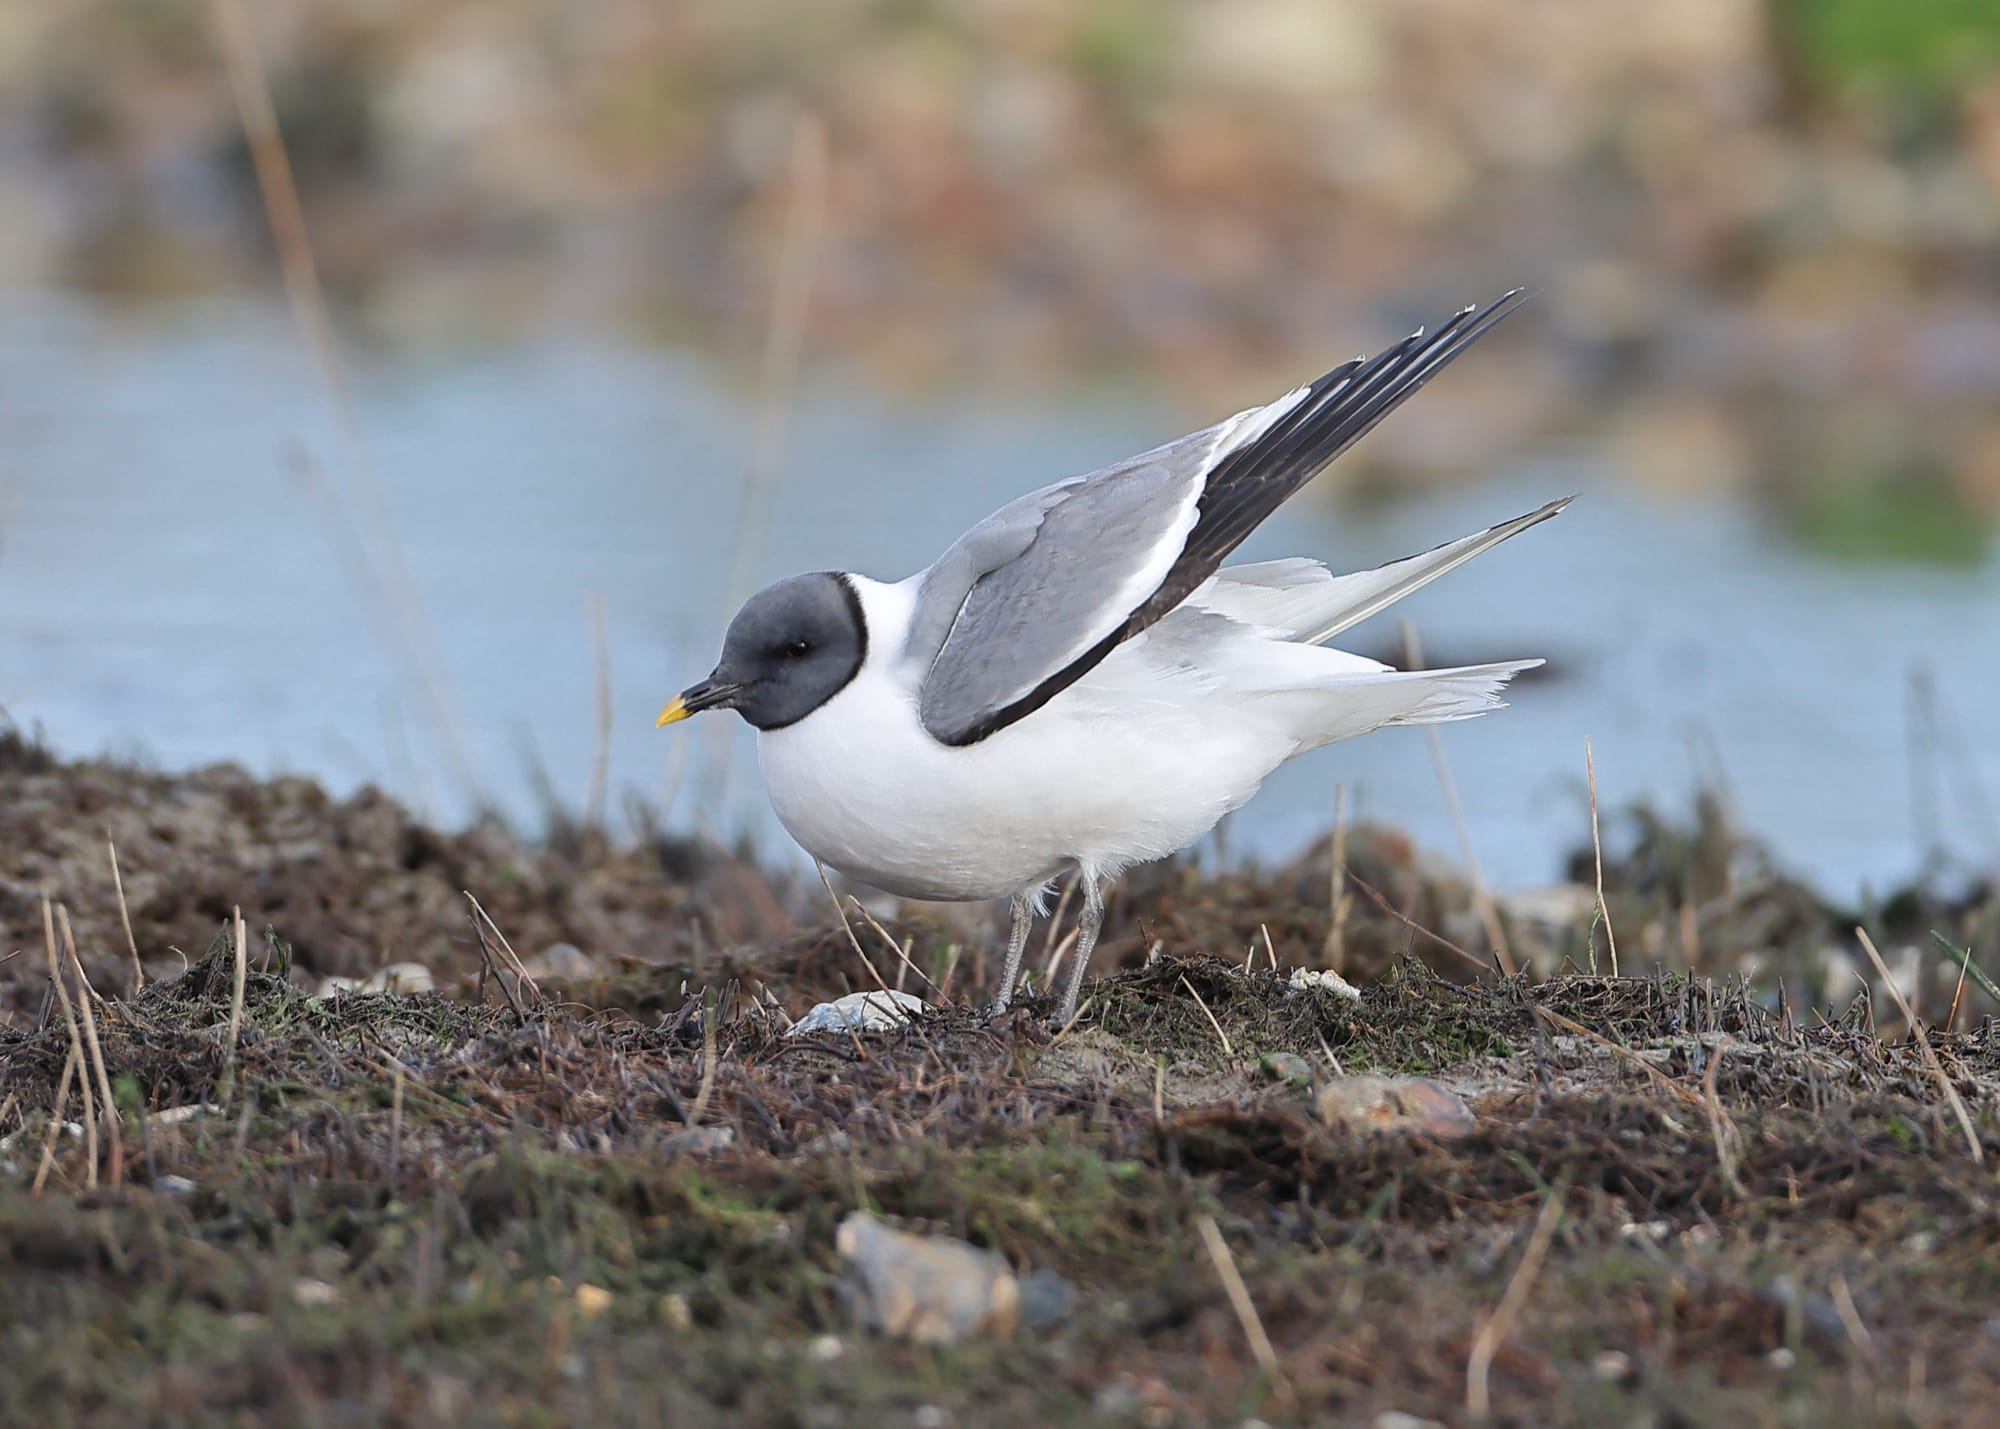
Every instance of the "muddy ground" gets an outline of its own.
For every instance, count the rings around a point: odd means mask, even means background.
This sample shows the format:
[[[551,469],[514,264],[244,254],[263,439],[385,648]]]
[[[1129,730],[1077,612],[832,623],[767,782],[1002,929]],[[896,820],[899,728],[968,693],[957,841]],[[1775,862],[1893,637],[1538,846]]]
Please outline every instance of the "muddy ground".
[[[1042,1002],[984,1021],[994,929],[984,912],[835,922],[823,891],[770,882],[736,859],[659,837],[426,831],[378,795],[335,801],[306,783],[61,763],[15,737],[0,740],[0,958],[0,1166],[0,1423],[1167,1424],[1473,1422],[1479,1359],[1493,1423],[1690,1424],[1978,1423],[2000,1393],[1999,1035],[1928,932],[1992,956],[1992,898],[1915,889],[1863,911],[1829,909],[1734,840],[1714,808],[1687,825],[1621,819],[1605,877],[1626,978],[1612,978],[1602,922],[1575,888],[1502,902],[1515,978],[1477,971],[1492,958],[1463,882],[1381,830],[1347,830],[1338,906],[1327,844],[1287,870],[1211,878],[1174,866],[1129,881],[1079,1022],[1053,1034]],[[834,1234],[854,1210],[996,1252],[1038,1288],[1018,1327],[938,1348],[860,1329]],[[1421,1074],[1471,1108],[1472,1122],[1387,1131],[1321,1115],[1325,1090],[1358,1073]],[[935,1008],[897,1031],[787,1036],[788,1023],[821,999],[872,985],[870,965]],[[117,1117],[84,1123],[65,1071],[86,1004]],[[51,994],[42,891],[62,901],[96,998],[69,979],[73,1015]],[[328,977],[363,977],[394,961],[425,964],[437,992],[315,997]],[[1865,920],[1929,1028],[1927,1058],[1846,930]],[[527,986],[473,935],[466,890],[541,979]],[[1341,963],[1361,996],[1291,986],[1290,969]],[[144,989],[139,992],[105,843],[115,842]],[[241,998],[227,920],[240,904],[247,930]]]

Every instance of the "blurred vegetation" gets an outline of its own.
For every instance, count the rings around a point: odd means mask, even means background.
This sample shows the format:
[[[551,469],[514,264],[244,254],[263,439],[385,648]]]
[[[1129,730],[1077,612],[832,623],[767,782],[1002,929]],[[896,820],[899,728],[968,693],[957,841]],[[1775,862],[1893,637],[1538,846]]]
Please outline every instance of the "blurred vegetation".
[[[1786,413],[1873,404],[1869,449],[1916,454],[1881,489],[1942,488],[1975,525],[2000,512],[2000,274],[2000,0],[1687,0],[1674,6],[1468,0],[1019,1],[556,6],[541,0],[334,5],[272,0],[253,14],[323,269],[353,332],[377,343],[487,342],[549,324],[606,326],[739,356],[753,349],[789,204],[794,126],[823,124],[831,163],[810,324],[811,353],[893,385],[1049,384],[1136,368],[1213,408],[1518,282],[1539,289],[1532,341],[1441,386],[1426,423],[1385,427],[1348,479],[1385,465],[1403,479],[1478,469],[1531,435],[1575,431],[1639,480],[1674,491],[1757,487],[1789,503],[1795,474],[1839,467]],[[108,2],[0,12],[0,197],[20,219],[0,242],[0,273],[14,286],[70,286],[129,300],[271,285],[271,254],[205,8]]]

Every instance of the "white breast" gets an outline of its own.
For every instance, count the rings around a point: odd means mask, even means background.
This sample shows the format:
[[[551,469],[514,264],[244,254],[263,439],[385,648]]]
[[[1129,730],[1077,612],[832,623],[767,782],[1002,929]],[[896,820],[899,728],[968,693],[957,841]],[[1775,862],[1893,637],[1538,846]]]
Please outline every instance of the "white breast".
[[[1269,722],[1220,709],[1212,688],[1147,669],[1141,640],[1121,648],[1096,674],[1030,716],[973,745],[952,749],[933,740],[919,723],[914,672],[898,659],[914,596],[913,584],[885,585],[856,578],[871,639],[864,667],[845,690],[798,724],[759,735],[759,759],[774,810],[793,837],[818,859],[865,882],[910,897],[960,901],[1008,896],[1078,865],[1106,875],[1185,847],[1253,793],[1263,777],[1297,747]]]

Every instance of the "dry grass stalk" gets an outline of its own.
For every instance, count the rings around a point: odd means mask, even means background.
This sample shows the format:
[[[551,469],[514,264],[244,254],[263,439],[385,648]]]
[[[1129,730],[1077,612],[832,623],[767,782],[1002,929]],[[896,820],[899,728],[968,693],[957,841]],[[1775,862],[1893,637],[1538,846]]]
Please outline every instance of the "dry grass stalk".
[[[1962,1098],[1943,1066],[1923,1029],[1866,930],[1857,926],[1856,935],[1881,977],[1891,997],[1906,1020],[1912,1037],[1916,1040],[1921,1057],[1945,1097],[1966,1137],[1971,1158],[1975,1164],[1984,1164],[1983,1149],[1975,1126]]]
[[[518,1021],[525,1023],[528,1014],[508,973],[501,965],[488,940],[485,927],[475,906],[467,911],[467,917],[473,929],[482,960],[479,996],[483,1002],[483,985],[488,974],[499,985]]]
[[[86,1188],[96,1189],[98,1153],[95,1109],[80,1026],[64,972],[58,958],[51,899],[44,893],[42,908],[48,966],[60,1004],[70,1042],[70,1054],[77,1066],[77,1082],[84,1111],[82,1119],[86,1138]]]
[[[857,898],[850,897],[853,908],[899,960],[898,991],[902,988],[905,972],[913,972],[937,995],[942,996],[941,989],[922,969],[917,967],[909,955],[909,946],[899,944],[880,922],[873,917]]]
[[[395,1182],[398,1174],[403,1117],[405,1077],[400,1061],[392,1061],[392,1095],[390,1131],[386,1155],[386,1179],[392,1186]]]
[[[1233,1047],[1211,1010],[1184,974],[1180,981],[1203,1012],[1215,1033],[1221,1046],[1225,1059],[1234,1060]]]
[[[1289,1404],[1294,1400],[1293,1392],[1232,1255],[1213,1218],[1204,1214],[1196,1220],[1197,1229],[1257,1362],[1283,1401]]]
[[[133,969],[133,994],[135,998],[145,985],[145,978],[129,913],[114,841],[107,840],[107,845],[122,925],[127,941]]]
[[[1328,967],[1336,973],[1345,971],[1345,931],[1349,908],[1345,886],[1347,827],[1345,813],[1345,786],[1337,785],[1335,791],[1334,821],[1331,839],[1331,864],[1329,898],[1329,929],[1324,948],[1324,954]]]
[[[275,245],[289,305],[317,377],[327,395],[346,454],[350,484],[371,529],[379,559],[369,566],[394,617],[395,648],[405,655],[445,751],[467,793],[479,795],[481,786],[441,654],[431,634],[353,407],[298,192],[248,13],[240,0],[211,0],[211,10],[237,109]]]
[[[1943,1029],[1946,1035],[1950,1035],[1955,1025],[1960,1008],[1966,983],[1969,964],[1969,960],[1960,964],[1952,998],[1949,1005]]]
[[[795,122],[787,180],[790,197],[761,354],[754,434],[723,594],[723,620],[727,620],[750,593],[789,436],[790,417],[815,272],[825,224],[829,165],[825,124],[815,114],[801,113]],[[727,756],[732,727],[718,720],[710,726],[715,774],[714,807],[726,808],[730,765]]]
[[[1072,875],[1064,884],[1046,930],[1042,962],[1045,970],[1050,967],[1057,952],[1058,934],[1072,898],[1080,882],[1080,875]]]
[[[1619,963],[1614,932],[1604,892],[1603,863],[1599,825],[1597,792],[1594,770],[1594,757],[1590,741],[1586,736],[1585,747],[1591,829],[1594,859],[1597,912],[1605,927],[1611,962],[1611,976],[1619,977]],[[1590,946],[1591,972],[1596,973],[1594,936]]]
[[[225,1104],[233,1089],[245,995],[247,970],[247,932],[239,905],[233,911],[232,940],[233,944],[232,995],[224,1066],[221,1079],[222,1100]]]
[[[1072,927],[1050,951],[1043,965],[1044,984],[1053,984],[1064,962],[1080,936],[1080,927]]]
[[[585,805],[585,825],[597,829],[603,829],[608,791],[612,728],[612,693],[604,603],[600,593],[592,592],[588,603],[594,670],[595,740],[591,779]]]
[[[538,985],[529,973],[506,937],[470,890],[462,890],[469,901],[476,915],[492,933],[505,957],[505,965],[531,1001],[539,1003],[541,995]]]
[[[117,1110],[99,1037],[91,997],[86,996],[77,999],[90,1066],[95,1070],[99,1101],[110,1150],[109,1172],[111,1185],[116,1188],[122,1185],[124,1164],[121,1120]],[[58,904],[56,912],[67,960],[81,982],[85,981],[66,908]]]
[[[1366,894],[1384,912],[1397,921],[1455,955],[1481,974],[1494,972],[1494,965],[1464,949],[1444,936],[1424,927],[1405,913],[1397,909],[1377,890],[1359,876],[1349,870],[1347,877]]]
[[[1836,1271],[1830,1282],[1830,1298],[1845,1332],[1860,1358],[1868,1364],[1874,1364],[1876,1357],[1874,1340],[1861,1318],[1844,1275]]]
[[[1466,1402],[1468,1414],[1476,1421],[1485,1421],[1491,1413],[1488,1379],[1492,1360],[1511,1331],[1542,1264],[1559,1223],[1561,1205],[1559,1191],[1553,1191],[1546,1198],[1527,1245],[1497,1307],[1480,1328],[1468,1360]]]
[[[713,1091],[718,1063],[717,1034],[718,1009],[712,996],[704,989],[702,1011],[704,1056],[702,1077],[694,1104],[688,1113],[687,1126],[691,1128],[698,1126],[706,1112]]]
[[[1517,970],[1507,942],[1496,904],[1485,882],[1454,779],[1444,753],[1441,736],[1435,724],[1426,724],[1424,728],[1437,777],[1451,817],[1472,887],[1474,901],[1498,967],[1504,976],[1512,977]],[[1420,641],[1413,623],[1406,618],[1401,623],[1408,664],[1413,671],[1426,668]]]
[[[1723,1106],[1719,1094],[1719,1073],[1725,1053],[1720,1045],[1711,1049],[1703,1080],[1704,1109],[1708,1119],[1720,1170],[1726,1191],[1740,1200],[1750,1199],[1739,1176],[1741,1133]]]
[[[847,916],[845,908],[832,886],[824,865],[815,859],[815,867],[823,886],[829,895],[848,941],[879,990],[887,994],[890,989],[876,967],[866,954]]]
[[[1564,1030],[1583,1037],[1603,1047],[1642,1071],[1686,1105],[1706,1109],[1702,1097],[1668,1076],[1643,1057],[1609,1038],[1547,1007],[1537,1004],[1532,1007],[1536,1016]]]
[[[66,1057],[63,1071],[59,1080],[44,1146],[30,1189],[30,1196],[40,1196],[43,1192],[53,1161],[54,1152],[63,1124],[69,1089],[79,1066],[73,1049]]]

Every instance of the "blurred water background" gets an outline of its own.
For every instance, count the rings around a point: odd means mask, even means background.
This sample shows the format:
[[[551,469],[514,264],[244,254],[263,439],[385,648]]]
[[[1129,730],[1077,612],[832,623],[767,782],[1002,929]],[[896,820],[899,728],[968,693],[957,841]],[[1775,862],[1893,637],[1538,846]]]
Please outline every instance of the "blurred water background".
[[[1699,785],[1723,788],[1741,824],[1834,893],[2000,862],[2000,570],[1989,553],[2000,475],[2000,2],[1888,7],[1862,0],[1692,0],[1678,7],[1445,0],[737,5],[263,4],[249,17],[332,313],[329,343],[316,344],[288,300],[215,23],[218,7],[110,3],[0,11],[0,707],[64,752],[311,772],[338,789],[375,781],[446,820],[490,803],[518,821],[634,810],[785,856],[741,735],[651,728],[662,700],[702,672],[744,582],[825,566],[900,577],[1005,498],[1212,421],[1465,303],[1525,282],[1538,299],[1258,533],[1243,553],[1371,566],[1580,490],[1567,514],[1407,603],[1432,663],[1548,655],[1505,714],[1443,731],[1473,847],[1496,883],[1547,882],[1585,831],[1583,739],[1593,740],[1603,801],[1683,807]],[[1226,854],[1283,857],[1330,827],[1334,796],[1451,854],[1459,843],[1424,737],[1405,730],[1288,765],[1228,828]],[[1356,647],[1399,657],[1396,622],[1377,620]]]

